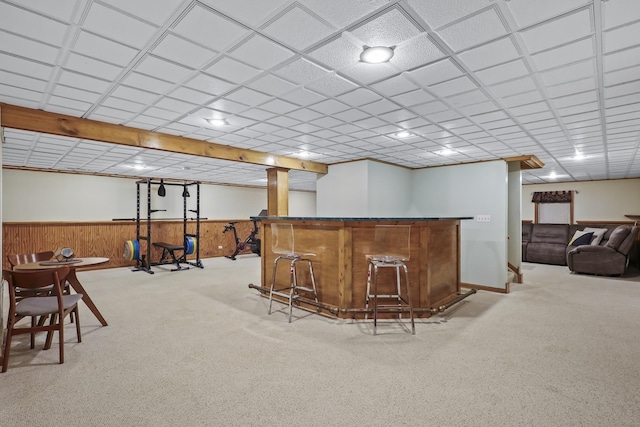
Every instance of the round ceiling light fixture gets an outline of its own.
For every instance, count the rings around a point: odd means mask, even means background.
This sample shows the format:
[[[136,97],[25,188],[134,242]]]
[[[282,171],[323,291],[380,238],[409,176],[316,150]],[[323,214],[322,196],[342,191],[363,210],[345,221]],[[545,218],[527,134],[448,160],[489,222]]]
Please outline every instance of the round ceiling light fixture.
[[[362,62],[374,64],[382,63],[387,62],[393,57],[394,53],[393,48],[385,46],[379,46],[369,47],[365,46],[364,50],[360,55],[360,59]]]
[[[226,121],[223,119],[217,119],[213,118],[215,119],[207,119],[207,122],[213,126],[215,126],[217,127],[226,125]]]

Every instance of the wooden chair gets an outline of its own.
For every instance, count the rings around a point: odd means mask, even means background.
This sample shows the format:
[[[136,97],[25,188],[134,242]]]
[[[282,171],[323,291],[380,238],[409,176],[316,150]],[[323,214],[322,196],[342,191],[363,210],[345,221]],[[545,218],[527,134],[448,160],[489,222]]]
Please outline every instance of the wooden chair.
[[[17,254],[7,255],[7,259],[13,269],[16,265],[42,261],[47,261],[52,259],[54,255],[54,251],[44,251],[46,252],[41,252],[21,254]]]
[[[69,271],[69,267],[59,267],[61,268],[31,271],[25,270],[19,271],[3,270],[3,279],[7,281],[9,290],[9,309],[6,338],[2,364],[2,372],[7,372],[12,336],[22,334],[31,334],[42,331],[48,331],[44,349],[50,349],[54,331],[58,330],[60,354],[59,359],[61,364],[64,363],[64,318],[73,312],[75,317],[77,340],[81,343],[81,336],[77,302],[82,299],[82,294],[63,294],[62,286]],[[50,317],[49,325],[41,324],[36,325],[32,321],[30,326],[17,326],[18,322],[25,317],[35,318],[39,316]],[[51,285],[52,291],[44,294],[38,290]],[[31,291],[33,296],[18,295],[18,289],[22,292]]]

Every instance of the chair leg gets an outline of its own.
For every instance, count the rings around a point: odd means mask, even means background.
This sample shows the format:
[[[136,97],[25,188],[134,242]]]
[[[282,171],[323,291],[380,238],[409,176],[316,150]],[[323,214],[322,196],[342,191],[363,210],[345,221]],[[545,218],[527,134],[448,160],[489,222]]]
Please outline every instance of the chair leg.
[[[58,322],[59,347],[59,363],[62,364],[64,363],[64,319],[65,318],[61,317]]]
[[[403,268],[404,272],[406,289],[407,301],[409,308],[410,322],[411,320],[412,335],[415,335],[415,327],[414,316],[411,297],[410,290],[408,271],[407,266],[403,264]]]
[[[11,319],[9,319],[7,327],[7,333],[6,337],[2,363],[2,371],[3,373],[7,371],[10,351],[11,344],[12,338],[13,323]]]
[[[44,350],[46,350],[50,349],[52,342],[53,335],[54,331],[50,329],[47,333],[47,336],[44,348]],[[55,313],[51,315],[50,325],[54,325],[56,322],[58,315],[59,314]]]
[[[274,260],[274,264],[272,277],[269,296],[269,307],[268,312],[269,316],[271,314],[273,298],[274,286],[276,277],[277,267],[278,262],[281,258],[282,257],[278,257]]]
[[[289,296],[288,300],[289,308],[289,318],[288,322],[291,323],[292,319],[292,304],[293,294],[295,290],[297,292],[296,286],[297,288],[297,280],[296,263],[295,259],[291,261],[290,268]]]
[[[31,332],[30,337],[30,348],[33,349],[35,348],[35,332]],[[34,328],[36,327],[36,316],[32,316],[31,319],[31,327]]]
[[[72,312],[73,315],[74,313],[75,325],[76,323],[77,341],[78,343],[82,342],[81,337],[80,322],[78,312],[78,307],[76,304],[76,306]]]

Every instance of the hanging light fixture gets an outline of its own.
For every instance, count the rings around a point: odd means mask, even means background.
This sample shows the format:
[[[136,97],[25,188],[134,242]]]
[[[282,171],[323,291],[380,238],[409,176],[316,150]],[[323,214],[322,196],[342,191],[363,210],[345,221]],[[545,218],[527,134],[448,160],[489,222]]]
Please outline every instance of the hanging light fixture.
[[[161,181],[160,185],[158,189],[158,196],[163,197],[165,197],[166,193],[166,190],[163,181],[163,179],[161,179]]]

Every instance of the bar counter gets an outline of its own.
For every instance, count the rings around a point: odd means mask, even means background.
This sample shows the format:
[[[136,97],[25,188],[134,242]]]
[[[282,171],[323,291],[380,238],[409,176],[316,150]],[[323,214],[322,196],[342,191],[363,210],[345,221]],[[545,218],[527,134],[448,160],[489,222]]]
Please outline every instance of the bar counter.
[[[252,217],[262,222],[261,291],[268,294],[276,255],[271,251],[271,224],[279,222],[293,224],[296,253],[309,252],[317,255],[309,257],[313,263],[321,312],[332,317],[345,318],[360,318],[364,316],[368,261],[366,255],[372,253],[374,242],[374,226],[379,225],[410,225],[410,260],[406,262],[408,269],[412,303],[417,316],[429,317],[433,310],[450,303],[460,296],[460,221],[474,217],[436,218],[335,218],[313,217]],[[276,288],[289,282],[288,270],[281,268],[276,279]],[[309,283],[308,271],[303,271],[299,273],[299,283]],[[380,275],[380,283],[393,282],[393,276],[386,277]],[[315,311],[315,306],[302,302],[302,306]]]

